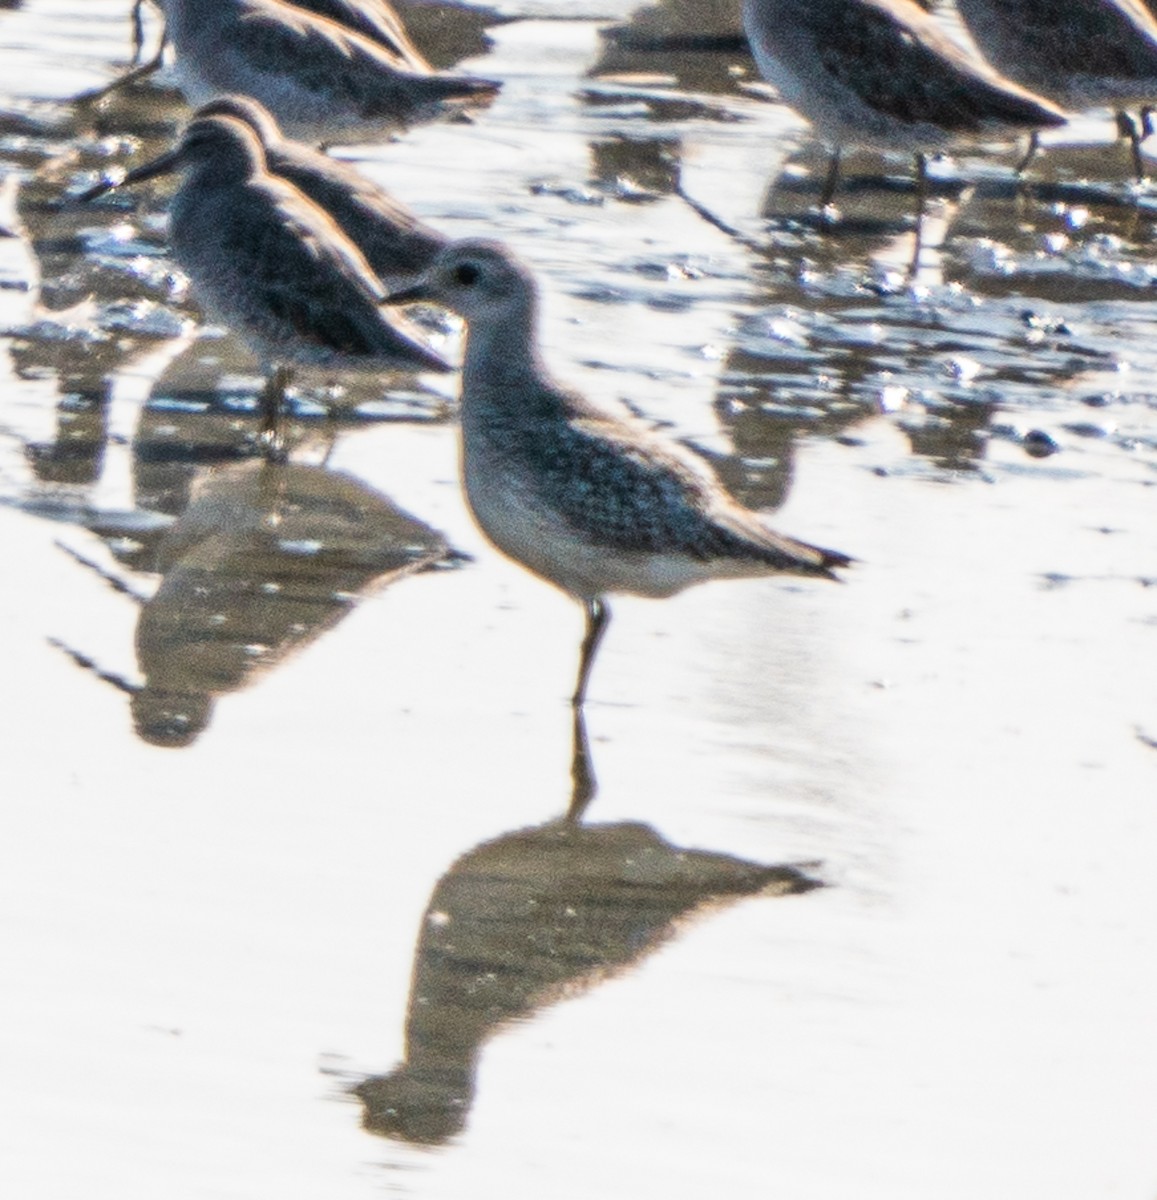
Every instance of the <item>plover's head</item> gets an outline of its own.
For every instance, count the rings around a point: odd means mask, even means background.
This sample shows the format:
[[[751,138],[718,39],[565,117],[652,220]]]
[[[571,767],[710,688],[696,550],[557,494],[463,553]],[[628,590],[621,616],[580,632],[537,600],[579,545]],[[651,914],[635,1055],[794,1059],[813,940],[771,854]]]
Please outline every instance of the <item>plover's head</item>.
[[[432,302],[450,309],[470,321],[485,318],[495,319],[524,309],[532,304],[536,291],[535,280],[529,270],[504,244],[493,240],[471,239],[452,243],[439,253],[427,272],[413,285],[388,297],[389,303]]]

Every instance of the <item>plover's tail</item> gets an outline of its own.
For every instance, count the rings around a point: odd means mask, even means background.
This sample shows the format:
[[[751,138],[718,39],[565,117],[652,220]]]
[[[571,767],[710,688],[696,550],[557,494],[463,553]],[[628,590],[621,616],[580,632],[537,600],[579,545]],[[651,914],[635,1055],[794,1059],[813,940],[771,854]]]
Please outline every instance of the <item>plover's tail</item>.
[[[765,525],[754,513],[738,508],[725,515],[715,514],[716,529],[723,538],[712,548],[720,557],[758,562],[774,571],[792,574],[815,576],[837,580],[836,570],[850,566],[856,561],[853,557],[842,552],[818,546],[778,532]]]
[[[850,567],[856,560],[851,556],[839,551],[817,546],[773,532],[771,536],[776,545],[769,560],[780,569],[793,573],[813,575],[840,581],[835,573],[837,569]],[[784,566],[779,566],[782,554],[787,560]]]
[[[487,101],[494,98],[502,88],[501,82],[472,76],[432,75],[427,77],[423,89],[424,93],[431,101],[460,100]]]

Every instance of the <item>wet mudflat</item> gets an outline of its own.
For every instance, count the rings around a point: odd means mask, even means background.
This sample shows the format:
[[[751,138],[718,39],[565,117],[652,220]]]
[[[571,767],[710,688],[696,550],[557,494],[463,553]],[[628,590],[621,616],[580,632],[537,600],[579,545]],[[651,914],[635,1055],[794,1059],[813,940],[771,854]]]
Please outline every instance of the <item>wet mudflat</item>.
[[[508,24],[424,13],[434,58],[505,81],[501,98],[470,125],[432,125],[343,153],[447,234],[501,236],[533,263],[543,283],[545,350],[559,373],[705,448],[734,492],[785,530],[857,556],[843,587],[775,580],[712,584],[666,602],[620,601],[592,683],[586,731],[600,790],[579,824],[568,824],[574,731],[567,702],[581,625],[577,606],[493,553],[470,521],[457,482],[453,380],[350,382],[338,421],[326,420],[324,380],[294,396],[288,466],[264,466],[255,452],[255,365],[231,339],[203,330],[164,251],[165,184],[83,207],[74,198],[103,172],[169,146],[186,112],[162,79],[91,107],[67,99],[108,80],[129,53],[127,2],[26,0],[0,12],[0,173],[0,542],[4,555],[0,907],[6,968],[0,1003],[4,1188],[20,1197],[661,1196],[743,1195],[1154,1200],[1157,961],[1157,525],[1157,193],[1132,191],[1108,121],[1084,120],[1015,188],[1011,152],[942,162],[915,277],[905,164],[855,160],[834,234],[809,217],[823,158],[795,118],[761,94],[742,53],[663,55],[612,47],[599,32],[632,6],[502,5]],[[730,237],[691,210],[679,188],[738,233]],[[430,317],[449,350],[454,325]]]

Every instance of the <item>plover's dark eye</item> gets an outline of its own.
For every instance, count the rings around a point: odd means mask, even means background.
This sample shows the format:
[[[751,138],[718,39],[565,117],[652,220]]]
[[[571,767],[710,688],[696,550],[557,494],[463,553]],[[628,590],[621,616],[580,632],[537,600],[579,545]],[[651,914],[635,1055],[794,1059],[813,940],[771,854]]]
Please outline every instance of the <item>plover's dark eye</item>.
[[[470,263],[463,263],[456,268],[453,273],[453,277],[456,282],[465,286],[472,286],[478,281],[480,273],[479,269],[476,264]]]

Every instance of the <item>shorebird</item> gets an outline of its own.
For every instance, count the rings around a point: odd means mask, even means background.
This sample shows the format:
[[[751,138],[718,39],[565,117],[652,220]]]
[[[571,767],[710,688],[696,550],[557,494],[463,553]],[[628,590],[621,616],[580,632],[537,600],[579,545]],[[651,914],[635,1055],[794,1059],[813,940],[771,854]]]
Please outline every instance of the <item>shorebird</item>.
[[[921,208],[925,183],[925,153],[940,151],[960,142],[1010,137],[1064,124],[1065,116],[1056,106],[1002,77],[986,63],[965,53],[914,0],[744,0],[743,21],[759,71],[833,150],[819,207],[829,206],[838,183],[841,148],[848,146],[904,151],[915,155]]]
[[[1005,75],[1069,110],[1108,106],[1116,109],[1119,129],[1130,144],[1136,180],[1145,178],[1140,144],[1151,129],[1147,107],[1157,99],[1157,20],[1141,0],[957,0],[957,9],[969,33],[989,62]],[[1140,129],[1124,108],[1130,105],[1144,106]]]
[[[174,258],[188,275],[195,296],[208,317],[238,333],[258,355],[268,381],[262,395],[263,437],[275,446],[279,411],[293,364],[340,372],[353,369],[450,371],[449,365],[402,322],[392,319],[379,307],[386,293],[364,257],[324,210],[297,188],[267,170],[261,141],[248,125],[228,115],[199,116],[190,122],[176,148],[126,174],[123,186],[179,170],[183,179],[170,204],[170,242]],[[83,195],[84,200],[108,188],[103,184]]]
[[[344,142],[378,137],[417,121],[434,117],[463,102],[490,101],[501,85],[491,80],[434,73],[421,59],[414,61],[333,20],[281,0],[158,0],[164,13],[166,33],[173,50],[176,80],[190,103],[198,106],[228,94],[250,95],[267,106],[287,135],[315,142]]]
[[[583,604],[586,622],[572,704],[582,705],[595,654],[609,622],[608,594],[629,593],[661,599],[707,579],[786,573],[834,578],[833,568],[849,565],[850,557],[777,534],[730,496],[700,457],[625,417],[607,411],[553,381],[539,351],[537,336],[537,286],[531,273],[501,242],[469,240],[450,244],[416,285],[390,295],[390,304],[424,300],[442,304],[466,319],[467,333],[461,392],[462,470],[467,500],[479,525],[498,549]]]
[[[418,72],[432,71],[430,64],[412,42],[400,18],[387,0],[291,0],[296,7],[329,19],[375,42],[397,58],[398,62]],[[152,59],[128,72],[94,94],[103,94],[156,71],[163,64],[167,37],[163,34]],[[139,63],[144,43],[143,12],[144,0],[134,0],[131,17],[133,41],[132,63]],[[163,0],[154,0],[159,6]]]
[[[244,122],[261,141],[267,170],[292,184],[328,213],[345,235],[355,244],[384,285],[390,289],[424,270],[447,242],[446,237],[424,223],[352,165],[335,159],[307,144],[284,138],[270,112],[250,97],[230,96],[211,101],[193,117],[226,116]],[[88,199],[120,185],[111,179],[85,193]]]

